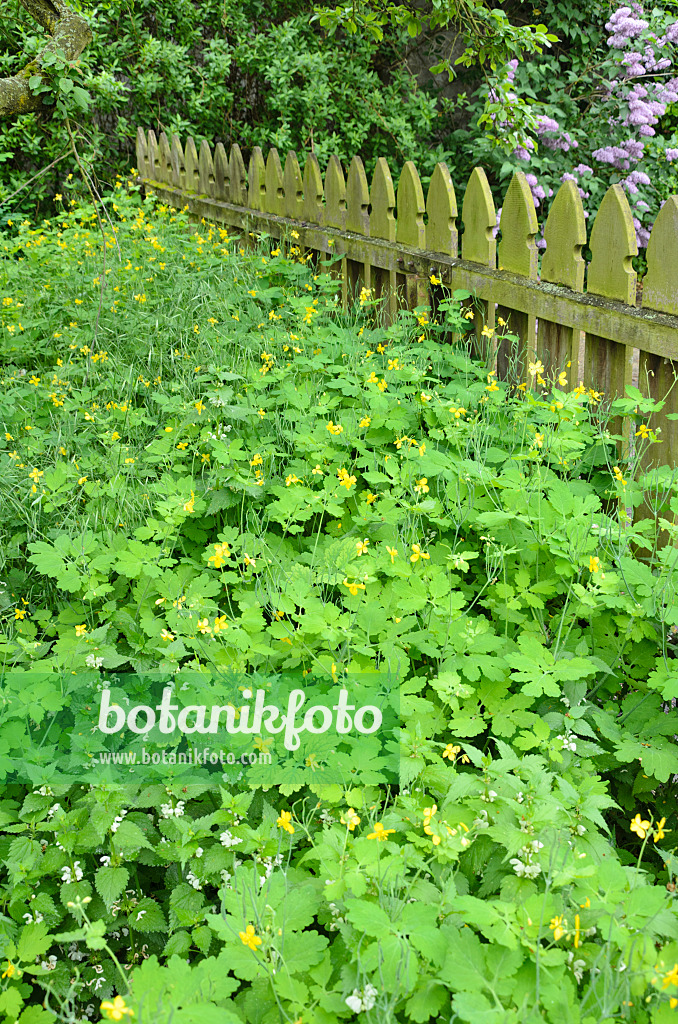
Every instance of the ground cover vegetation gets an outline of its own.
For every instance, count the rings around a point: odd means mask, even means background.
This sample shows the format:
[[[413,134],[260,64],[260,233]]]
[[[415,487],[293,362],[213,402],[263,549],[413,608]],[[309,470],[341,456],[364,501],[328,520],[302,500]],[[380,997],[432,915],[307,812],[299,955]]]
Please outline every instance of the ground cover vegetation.
[[[0,804],[0,1020],[25,1024],[96,1019],[237,1024],[429,1021],[669,1024],[678,1006],[675,712],[678,687],[676,586],[678,481],[669,466],[642,474],[643,458],[662,447],[652,429],[653,405],[632,389],[614,406],[564,366],[548,381],[540,362],[529,365],[530,385],[512,389],[470,353],[468,294],[448,295],[434,278],[435,306],[404,312],[386,328],[368,291],[342,313],[333,278],[290,238],[237,240],[208,223],[187,229],[186,215],[142,196],[132,176],[104,200],[105,262],[95,210],[64,188],[54,220],[11,224],[1,239],[0,650],[9,681],[0,713],[0,772],[21,740],[19,717],[27,707],[36,729],[68,693],[76,700],[135,670],[214,672],[232,663],[244,671],[315,670],[341,680],[350,671],[395,670],[401,681],[400,786],[322,785],[323,750],[311,785],[194,787],[60,786],[37,776],[31,785],[4,784]],[[621,412],[633,419],[636,448],[618,456],[610,417]]]

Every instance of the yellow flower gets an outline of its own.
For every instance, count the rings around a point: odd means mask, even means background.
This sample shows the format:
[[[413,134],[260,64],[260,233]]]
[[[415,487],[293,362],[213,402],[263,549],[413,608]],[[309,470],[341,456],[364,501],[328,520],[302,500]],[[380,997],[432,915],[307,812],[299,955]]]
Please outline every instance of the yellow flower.
[[[161,639],[168,641],[174,640],[174,636],[171,632],[166,629],[163,629],[160,634]]]
[[[666,833],[672,831],[664,829],[666,818],[662,817],[655,827],[653,839],[655,843],[660,840],[664,838]]]
[[[316,465],[312,471],[313,476],[314,475],[324,475],[322,470],[319,464],[316,464]]]
[[[226,615],[222,615],[220,616],[216,616],[214,622],[214,632],[216,633],[223,629],[228,629],[228,624],[226,620]]]
[[[39,471],[37,468],[33,468],[33,470],[27,475],[37,483],[42,475],[44,475],[43,471]]]
[[[6,440],[14,440],[13,436],[10,433],[6,432],[5,435]]]
[[[87,476],[83,476],[78,479],[78,485],[81,486],[88,480]]]
[[[112,1001],[108,1000],[101,1003],[100,1010],[109,1020],[116,1021],[120,1021],[126,1016],[133,1016],[134,1012],[127,1006],[123,998],[118,995]]]
[[[11,978],[14,976],[17,971],[17,967],[8,960],[5,970],[2,974],[2,978],[8,977]]]
[[[423,477],[419,480],[418,480],[414,488],[416,493],[429,493],[429,488],[427,484],[427,478]]]
[[[430,277],[430,282],[433,286],[440,285],[442,283],[440,279],[435,276],[433,273]]]
[[[338,424],[334,424],[333,421],[329,421],[326,428],[332,435],[340,435],[343,431],[343,426]]]
[[[565,371],[562,371],[559,375],[557,379],[558,385],[563,387],[567,385],[568,379]]]
[[[574,947],[578,949],[580,942],[580,915],[576,914],[575,919]]]
[[[495,392],[499,390],[499,388],[496,382],[492,381],[485,389],[487,391],[491,392]]]
[[[378,383],[378,378],[375,372],[373,371],[372,371],[370,376],[367,380],[366,383]]]
[[[422,552],[420,546],[417,544],[412,545],[412,550],[413,554],[410,556],[410,561],[415,564],[420,558],[425,559],[430,559],[430,554]]]
[[[545,368],[540,359],[536,363],[529,363],[528,367],[528,371],[532,377],[544,374]]]
[[[434,804],[430,807],[424,808],[423,813],[424,825],[429,825],[432,818],[437,812],[437,805]]]
[[[559,941],[565,933],[565,929],[563,926],[564,919],[562,915],[561,916],[557,916],[551,919],[549,927],[554,933],[554,941]]]
[[[347,578],[344,578],[343,585],[347,587],[349,591],[352,596],[356,596],[359,590],[365,589],[365,585],[353,582],[349,582]]]
[[[542,448],[543,446],[544,435],[539,433],[535,433],[534,443],[538,448]]]
[[[664,976],[662,983],[662,989],[666,989],[670,985],[678,985],[678,963],[676,963],[672,969]]]
[[[214,544],[215,553],[208,558],[208,562],[213,562],[215,568],[219,568],[226,563],[226,559],[230,557],[231,553],[227,543]]]
[[[82,637],[87,631],[87,624],[76,625],[75,629],[76,633],[76,637]]]
[[[288,487],[294,483],[301,482],[298,477],[294,474],[289,474],[286,478],[285,483]]]
[[[205,407],[203,401],[202,403],[202,399],[201,398],[198,402],[194,403],[194,407],[195,407],[199,414],[201,414]]]
[[[600,568],[600,561],[598,557],[591,556],[589,564],[589,571],[593,574],[599,572]]]
[[[348,807],[346,814],[346,819],[342,816],[340,819],[341,824],[346,825],[348,829],[352,832],[354,831],[356,826],[360,823],[361,819],[352,807]]]
[[[194,511],[195,496],[193,490],[190,493],[190,498],[184,503],[183,507],[183,511],[190,513],[193,513]]]
[[[481,335],[490,338],[494,335],[494,329],[486,325],[485,325],[481,331]]]
[[[442,758],[447,758],[453,761],[456,760],[456,756],[461,750],[460,746],[450,743],[446,745],[446,746],[442,754]]]
[[[377,495],[375,495],[370,492],[366,495],[366,502],[368,505],[372,503],[377,500]]]
[[[27,613],[25,609],[15,608],[15,620],[23,620]]]
[[[357,555],[360,556],[366,553],[369,545],[369,541],[366,537],[365,539],[356,543]]]
[[[258,415],[263,419],[264,418],[266,414],[264,410],[261,407],[258,411]]]
[[[386,546],[387,553],[390,555],[392,564],[393,564],[398,553],[397,549]]]
[[[389,834],[395,834],[395,829],[385,829],[381,822],[376,822],[374,826],[374,831],[366,836],[369,839],[377,839],[377,841],[387,841]]]
[[[630,823],[630,831],[635,832],[641,839],[645,838],[647,831],[650,827],[650,822],[642,819],[640,813],[637,813]]]
[[[615,466],[613,469],[613,474],[616,480],[622,484],[625,488],[627,481],[623,477],[622,473],[619,467]]]
[[[250,461],[250,466],[255,466],[263,464],[263,459],[260,453],[256,453]]]
[[[186,449],[188,445],[188,442],[179,442],[176,446],[178,450],[182,450],[182,451]]]
[[[359,425],[361,428],[365,428],[369,427],[371,422],[371,418],[367,416],[366,416],[361,419]]]
[[[280,814],[276,821],[277,827],[286,830],[289,834],[293,834],[295,830],[291,823],[292,817],[291,812],[283,810]]]
[[[256,951],[258,946],[262,944],[262,939],[256,935],[254,925],[248,924],[245,931],[239,932],[239,936],[243,944],[253,951]]]
[[[203,634],[208,634],[212,633],[208,618],[203,619],[199,619],[197,625],[198,630]]]

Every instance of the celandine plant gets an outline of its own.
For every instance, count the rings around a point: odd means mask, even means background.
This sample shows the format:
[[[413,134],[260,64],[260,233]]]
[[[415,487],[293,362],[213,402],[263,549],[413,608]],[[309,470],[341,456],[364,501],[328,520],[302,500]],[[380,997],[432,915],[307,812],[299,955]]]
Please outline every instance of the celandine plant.
[[[345,313],[335,301],[336,282],[290,239],[245,243],[206,223],[187,231],[185,217],[122,183],[106,201],[107,256],[102,263],[94,211],[66,199],[56,223],[24,224],[2,242],[0,440],[0,653],[0,1022],[97,1021],[247,1024],[431,1021],[668,1024],[675,1015],[678,986],[675,835],[678,764],[672,703],[678,697],[675,516],[678,486],[669,466],[642,474],[645,457],[662,451],[650,403],[633,389],[615,405],[563,365],[549,380],[540,361],[529,364],[526,383],[513,388],[470,354],[468,293],[447,294],[383,327],[367,289]],[[305,781],[257,782],[249,759],[200,784],[170,762],[162,778],[59,782],[48,745],[96,756],[98,707],[149,705],[129,681],[158,670],[184,703],[211,704],[183,685],[190,672],[206,694],[213,676],[228,667],[251,679],[292,671],[350,689],[352,674],[398,673],[401,716],[384,739],[399,761],[399,784],[385,785],[368,737],[360,737],[360,780],[349,763],[328,783],[332,751],[323,735],[302,737]],[[7,776],[29,738],[45,753],[22,782]],[[618,451],[610,416],[633,420],[636,449]],[[257,756],[273,749],[264,728],[247,742]],[[79,723],[61,738],[53,733],[64,707]],[[249,699],[234,695],[234,720]]]

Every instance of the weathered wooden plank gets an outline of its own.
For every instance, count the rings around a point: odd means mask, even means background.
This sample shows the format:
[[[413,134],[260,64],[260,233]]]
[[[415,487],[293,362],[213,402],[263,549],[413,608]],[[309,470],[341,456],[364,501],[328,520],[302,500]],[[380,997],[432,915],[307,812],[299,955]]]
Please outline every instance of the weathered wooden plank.
[[[424,222],[425,205],[421,183],[416,167],[412,161],[407,161],[403,167],[398,184],[397,199],[396,242],[419,249],[426,249],[426,228]]]
[[[240,206],[246,207],[248,200],[248,180],[243,157],[238,143],[231,145],[229,164],[229,190],[230,202]]]
[[[312,225],[322,226],[324,221],[323,192],[322,176],[318,160],[314,153],[307,155],[304,169],[303,188],[304,196],[303,219]]]
[[[283,180],[284,196],[284,215],[289,218],[299,220],[303,219],[304,198],[303,193],[303,182],[298,159],[295,152],[289,151],[286,156]]]
[[[199,163],[198,156],[194,141],[191,137],[188,137],[184,147],[184,188],[188,191],[200,194],[199,169]]]
[[[161,181],[169,183],[172,182],[172,166],[170,149],[170,145],[165,132],[161,132],[158,140],[157,157],[157,173]]]
[[[210,147],[206,140],[202,140],[199,156],[199,191],[201,195],[205,195],[214,198],[215,196],[215,178],[213,160]]]
[[[279,216],[285,216],[284,176],[279,155],[276,148],[271,148],[267,157],[265,179],[266,183],[265,210]]]
[[[171,169],[171,181],[174,187],[183,190],[185,185],[185,176],[184,153],[180,138],[175,133],[172,137],[170,153]]]
[[[485,172],[481,167],[475,167],[472,172],[467,185],[462,206],[462,220],[464,227],[462,238],[462,259],[492,268],[496,268],[496,241],[494,234],[497,217],[491,191]],[[482,296],[482,302],[467,305],[474,310],[474,324],[476,339],[472,354],[487,360],[492,367],[495,361],[495,343],[483,334],[485,328],[494,330],[496,321],[495,305],[492,295]]]
[[[138,126],[136,136],[136,151],[137,169],[141,178],[151,178],[148,154],[148,145],[146,133],[141,127]]]
[[[396,199],[394,186],[387,160],[382,157],[377,160],[370,190],[370,235],[394,243],[396,238],[396,220],[395,215]],[[383,314],[386,322],[392,322],[397,314],[397,304],[396,293],[397,283],[395,271],[370,262],[370,285],[373,289],[375,297],[384,301]]]
[[[456,227],[456,219],[458,212],[455,192],[450,173],[446,163],[438,163],[431,178],[426,201],[427,224],[426,229],[426,245],[429,250],[457,257],[458,247],[458,235]]]
[[[541,281],[559,284],[578,292],[583,292],[585,265],[581,252],[587,240],[586,221],[579,191],[574,181],[566,181],[561,186],[552,204],[544,230],[544,236],[547,243],[541,266]],[[578,384],[580,375],[579,366],[580,330],[540,318],[538,324],[537,355],[544,365],[547,376],[554,378],[563,370],[567,375],[567,384],[562,386],[570,389]]]
[[[368,209],[370,201],[369,190],[363,162],[359,156],[354,156],[349,168],[346,191],[347,210],[346,215],[346,230],[366,236],[370,234],[370,222]]]
[[[325,211],[324,226],[344,230],[346,223],[346,186],[342,166],[337,156],[333,154],[329,159],[326,171],[324,187],[325,201]]]
[[[254,211],[266,212],[266,168],[261,147],[255,146],[252,150],[249,163],[248,174],[248,207]]]
[[[215,198],[219,200],[231,201],[230,176],[230,163],[223,145],[220,141],[215,148],[213,163],[215,180],[214,188]]]
[[[499,269],[533,279],[538,277],[538,251],[536,245],[536,236],[538,225],[532,194],[524,173],[519,171],[513,175],[503,203],[500,224],[501,237],[497,252]],[[497,347],[497,373],[500,379],[509,380],[516,384],[526,379],[527,364],[533,353],[536,326],[534,313],[517,311],[512,305],[497,307],[496,316],[506,321],[510,333],[518,337],[518,344],[503,339]]]

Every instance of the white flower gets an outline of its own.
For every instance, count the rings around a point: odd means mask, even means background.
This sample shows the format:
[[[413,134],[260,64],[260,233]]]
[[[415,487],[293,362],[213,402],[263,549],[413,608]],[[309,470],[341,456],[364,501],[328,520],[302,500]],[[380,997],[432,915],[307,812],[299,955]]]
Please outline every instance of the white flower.
[[[177,801],[177,806],[173,808],[171,803],[161,804],[160,809],[163,818],[180,817],[184,815],[185,801]]]
[[[91,668],[99,670],[103,665],[104,660],[103,657],[97,657],[93,654],[91,654],[86,657],[86,665]]]
[[[123,809],[118,817],[115,818],[111,826],[111,833],[116,833],[127,813],[127,810]]]
[[[61,809],[61,805],[59,803],[55,803],[48,811],[47,815],[47,819],[50,820],[57,811]]]
[[[223,846],[229,848],[236,845],[240,844],[243,840],[237,837],[233,836],[229,829],[220,834],[220,841]]]
[[[142,919],[147,913],[147,911],[145,910],[140,910],[137,914],[136,921],[138,921]]]
[[[373,1008],[376,1002],[376,998],[378,994],[378,990],[370,984],[367,984],[363,990],[355,989],[351,995],[345,999],[346,1005],[355,1013],[359,1013]]]
[[[515,873],[520,877],[524,877],[526,870],[526,865],[518,858],[513,858],[508,862],[513,866]]]
[[[524,800],[524,796],[521,790],[516,796],[516,801],[521,804]]]
[[[100,863],[104,866],[108,866],[110,865],[111,857],[106,855],[100,857]]]
[[[69,947],[68,953],[68,957],[72,960],[76,961],[80,961],[84,959],[86,954],[79,951],[77,942],[73,942]]]
[[[585,834],[587,830],[586,831],[586,827],[582,824],[578,824],[576,827],[576,831],[579,836],[581,836]]]
[[[72,882],[72,872],[70,866],[64,866],[62,869],[62,873],[61,878],[63,882],[68,884]]]
[[[572,733],[568,733],[563,739],[563,748],[571,751],[575,753],[577,749],[576,742],[574,742],[573,735]]]
[[[52,955],[47,958],[46,962],[44,959],[41,963],[41,967],[46,970],[51,971],[55,969],[57,962],[57,957],[54,955]]]
[[[189,871],[186,877],[186,881],[197,890],[202,889],[202,884],[200,880],[193,872]]]
[[[204,851],[202,847],[198,847],[194,855],[197,859],[203,856]]]

